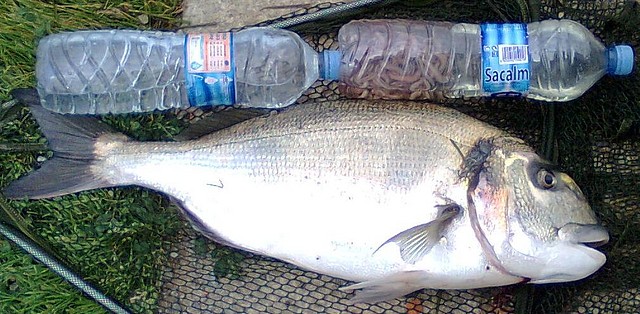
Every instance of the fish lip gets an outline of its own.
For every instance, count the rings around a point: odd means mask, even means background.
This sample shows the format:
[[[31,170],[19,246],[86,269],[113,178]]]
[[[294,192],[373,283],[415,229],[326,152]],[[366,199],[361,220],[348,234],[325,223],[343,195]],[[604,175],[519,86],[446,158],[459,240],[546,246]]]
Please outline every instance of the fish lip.
[[[582,245],[589,248],[596,248],[604,245],[609,242],[609,233],[605,228],[598,224],[590,224],[568,223],[559,229],[558,230],[558,235],[561,240]]]
[[[609,242],[609,238],[607,237],[608,238],[599,241],[591,242],[585,242],[579,243],[585,246],[590,248],[594,248],[594,249],[605,245]]]

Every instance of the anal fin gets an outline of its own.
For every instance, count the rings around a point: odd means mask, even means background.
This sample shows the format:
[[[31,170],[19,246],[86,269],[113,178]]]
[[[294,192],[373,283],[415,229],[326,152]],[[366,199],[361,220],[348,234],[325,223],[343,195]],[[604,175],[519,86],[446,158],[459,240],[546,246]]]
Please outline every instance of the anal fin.
[[[338,288],[342,291],[349,291],[357,289],[363,289],[356,292],[355,296],[349,300],[353,303],[375,303],[393,299],[400,297],[425,287],[425,283],[428,279],[428,274],[423,271],[402,271],[381,278],[363,282],[344,287]]]

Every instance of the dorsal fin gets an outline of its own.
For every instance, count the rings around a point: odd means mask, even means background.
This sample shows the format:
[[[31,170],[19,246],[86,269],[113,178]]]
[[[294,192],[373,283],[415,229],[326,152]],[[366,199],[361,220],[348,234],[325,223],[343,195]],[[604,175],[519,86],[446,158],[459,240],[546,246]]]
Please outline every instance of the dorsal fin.
[[[264,115],[270,113],[274,109],[246,108],[239,108],[229,107],[216,112],[214,112],[192,123],[183,131],[174,137],[174,140],[182,141],[195,139],[220,130],[249,119]]]

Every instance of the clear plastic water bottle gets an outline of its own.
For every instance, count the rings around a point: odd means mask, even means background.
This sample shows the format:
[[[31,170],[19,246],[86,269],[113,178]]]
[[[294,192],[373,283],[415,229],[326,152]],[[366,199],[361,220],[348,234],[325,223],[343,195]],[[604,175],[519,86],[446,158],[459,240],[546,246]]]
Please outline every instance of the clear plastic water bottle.
[[[165,32],[122,30],[79,31],[55,34],[43,38],[38,45],[36,66],[37,88],[44,108],[62,113],[91,114],[140,112],[192,106],[240,104],[249,107],[278,108],[291,104],[319,77],[323,61],[318,59],[318,54],[296,34],[286,30],[270,28],[251,28],[234,33],[194,34],[189,35]]]
[[[522,95],[529,98],[547,101],[568,101],[580,96],[605,74],[626,75],[632,71],[634,59],[633,52],[630,46],[622,45],[607,48],[587,29],[579,23],[569,20],[549,20],[526,24],[475,24],[402,20],[357,20],[344,25],[339,32],[340,51],[330,51],[331,67],[339,67],[339,75],[328,79],[341,79],[341,93],[349,97],[377,99],[433,99],[509,95]]]

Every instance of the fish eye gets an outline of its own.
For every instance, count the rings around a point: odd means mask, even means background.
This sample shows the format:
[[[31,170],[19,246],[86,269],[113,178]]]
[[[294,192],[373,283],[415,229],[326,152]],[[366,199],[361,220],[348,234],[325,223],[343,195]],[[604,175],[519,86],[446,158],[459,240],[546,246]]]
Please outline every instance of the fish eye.
[[[537,181],[539,185],[545,189],[550,189],[554,187],[555,187],[556,183],[557,183],[555,175],[550,171],[546,169],[540,169],[537,174]]]

